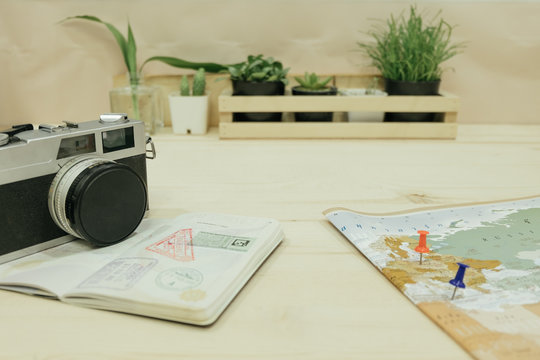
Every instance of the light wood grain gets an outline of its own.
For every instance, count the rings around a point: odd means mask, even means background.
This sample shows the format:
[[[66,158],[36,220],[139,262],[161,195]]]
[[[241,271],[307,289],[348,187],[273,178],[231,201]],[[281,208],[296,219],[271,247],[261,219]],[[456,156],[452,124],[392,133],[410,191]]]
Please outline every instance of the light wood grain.
[[[207,93],[209,97],[209,126],[219,126],[219,122],[232,122],[232,113],[239,108],[245,111],[285,111],[284,120],[291,122],[294,115],[289,111],[320,111],[323,107],[328,109],[322,111],[335,111],[334,122],[344,122],[344,111],[369,111],[373,109],[377,111],[423,111],[446,112],[445,122],[455,122],[460,104],[459,98],[451,93],[441,92],[442,97],[393,97],[389,100],[385,98],[368,98],[356,97],[350,98],[344,97],[325,99],[314,101],[312,97],[302,96],[293,98],[287,97],[275,97],[268,102],[266,97],[249,97],[245,96],[235,97],[229,97],[232,93],[232,85],[227,74],[211,74],[206,74],[207,82]],[[168,95],[179,90],[181,75],[153,75],[144,77],[144,85],[159,87],[159,97],[163,119],[165,126],[171,126]],[[331,76],[333,85],[339,88],[351,88],[368,87],[374,77],[379,77],[375,72],[369,72],[358,74],[320,74],[320,77]],[[121,87],[129,85],[127,74],[121,74],[113,77],[113,87]],[[299,74],[291,74],[287,77],[289,84],[287,92],[290,96],[290,88],[298,84],[295,79],[296,76],[304,76]],[[429,138],[441,138],[442,132],[436,132]],[[191,83],[194,74],[186,74]],[[241,134],[245,133],[245,129],[241,129]],[[288,136],[297,138],[300,136]],[[451,138],[455,138],[455,134]]]
[[[333,111],[377,111],[400,112],[441,112],[452,111],[457,112],[459,108],[459,100],[457,96],[449,94],[445,96],[388,96],[384,97],[352,96],[236,96],[220,95],[219,100],[219,112],[253,112],[286,111],[318,112]]]
[[[214,325],[204,328],[122,314],[75,307],[55,301],[0,291],[0,358],[41,360],[50,359],[428,359],[470,359],[466,353],[413,305],[325,220],[322,211],[337,206],[377,213],[416,208],[523,197],[540,193],[540,126],[497,126],[459,125],[457,140],[220,140],[214,127],[206,136],[174,135],[168,128],[154,137],[158,158],[148,162],[151,217],[172,217],[187,212],[208,211],[271,217],[281,220],[287,238],[250,281]]]
[[[230,91],[224,91],[218,101],[220,120],[219,128],[221,139],[240,139],[244,138],[259,139],[274,139],[355,138],[364,139],[368,138],[387,139],[395,138],[408,139],[455,139],[457,132],[457,116],[461,100],[455,95],[443,92],[441,96],[376,96],[231,96]],[[343,121],[343,113],[349,111],[378,112],[444,112],[444,123],[437,122],[423,123],[416,122],[396,123],[351,123]],[[284,112],[283,122],[272,123],[256,122],[232,122],[232,112],[270,112]],[[333,122],[306,123],[302,122],[291,122],[287,116],[296,112],[334,112]]]
[[[416,123],[412,122],[402,123],[359,123],[337,122],[302,123],[296,122],[278,123],[232,122],[229,113],[222,113],[223,121],[220,125],[220,138],[225,139],[347,139],[455,139],[457,132],[457,123]]]

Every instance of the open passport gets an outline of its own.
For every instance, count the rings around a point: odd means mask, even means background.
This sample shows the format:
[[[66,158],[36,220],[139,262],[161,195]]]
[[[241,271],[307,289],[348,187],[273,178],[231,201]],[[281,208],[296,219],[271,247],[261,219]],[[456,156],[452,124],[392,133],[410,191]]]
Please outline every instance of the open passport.
[[[263,262],[281,242],[284,236],[279,223],[273,219],[205,213],[185,214],[171,220],[145,220],[133,235],[121,243],[103,248],[94,248],[81,239],[0,265],[0,289],[57,299],[75,305],[134,314],[206,326],[214,322]]]

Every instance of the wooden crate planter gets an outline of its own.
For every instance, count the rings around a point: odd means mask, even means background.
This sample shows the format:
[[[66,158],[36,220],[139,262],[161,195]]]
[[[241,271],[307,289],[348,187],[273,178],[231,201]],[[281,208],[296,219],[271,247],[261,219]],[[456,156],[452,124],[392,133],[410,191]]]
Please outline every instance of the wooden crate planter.
[[[230,92],[219,96],[218,103],[220,120],[219,125],[220,138],[338,138],[394,138],[455,139],[457,132],[456,120],[459,107],[459,97],[446,93],[441,93],[441,96],[397,96],[375,97],[329,96],[231,96]],[[348,111],[373,112],[379,111],[390,112],[433,112],[444,113],[444,122],[422,123],[418,122],[398,123],[351,123],[340,120],[338,116],[334,116],[334,121],[325,123],[307,123],[286,121],[269,123],[257,122],[233,122],[233,112],[282,112],[286,113],[301,112],[335,112],[339,113]]]

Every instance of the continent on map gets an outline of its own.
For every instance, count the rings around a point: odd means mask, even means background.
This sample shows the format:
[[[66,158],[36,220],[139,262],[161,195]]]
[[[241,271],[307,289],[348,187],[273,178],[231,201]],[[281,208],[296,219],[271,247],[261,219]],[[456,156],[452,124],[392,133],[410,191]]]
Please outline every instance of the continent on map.
[[[479,260],[450,255],[445,255],[432,252],[424,255],[424,261],[421,266],[418,262],[417,255],[414,250],[417,240],[406,236],[396,237],[389,236],[380,238],[383,244],[376,242],[372,246],[380,248],[384,247],[390,250],[389,256],[392,260],[388,262],[382,269],[383,274],[401,290],[405,290],[406,284],[414,284],[419,282],[433,280],[438,282],[449,290],[448,281],[453,278],[458,267],[457,262],[461,262],[465,263],[471,267],[467,273],[467,286],[486,293],[488,291],[481,286],[486,283],[486,279],[481,269],[496,269],[501,263],[497,260]]]

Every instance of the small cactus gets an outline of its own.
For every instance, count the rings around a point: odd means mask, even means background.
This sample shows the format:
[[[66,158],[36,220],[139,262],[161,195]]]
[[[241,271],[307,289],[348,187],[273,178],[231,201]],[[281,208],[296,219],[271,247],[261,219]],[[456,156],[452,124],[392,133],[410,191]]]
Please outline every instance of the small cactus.
[[[180,85],[180,95],[183,96],[190,96],[190,92],[188,79],[186,75],[183,75]]]
[[[193,90],[192,95],[195,96],[203,96],[205,92],[206,83],[205,78],[205,70],[201,67],[194,76],[193,83]]]

